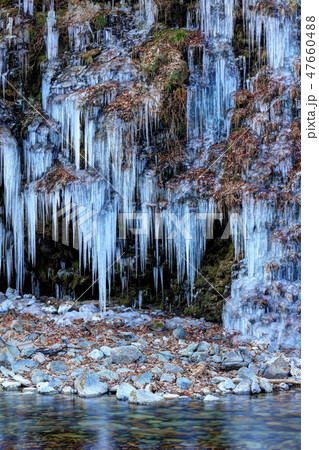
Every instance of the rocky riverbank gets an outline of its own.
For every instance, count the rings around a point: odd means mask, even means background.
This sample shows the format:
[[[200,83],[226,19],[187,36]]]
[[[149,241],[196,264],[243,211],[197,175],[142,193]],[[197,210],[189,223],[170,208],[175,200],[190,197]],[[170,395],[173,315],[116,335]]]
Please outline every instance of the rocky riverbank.
[[[5,294],[0,293],[0,390],[20,390],[25,393],[78,395],[82,397],[93,397],[109,394],[134,404],[151,404],[183,397],[201,399],[206,402],[218,401],[224,394],[251,395],[289,389],[300,385],[300,355],[298,350],[280,351],[274,350],[271,344],[262,339],[244,337],[238,334],[230,335],[219,326],[200,319],[173,316],[157,310],[137,310],[121,307],[111,307],[101,313],[94,303],[76,304],[68,299],[61,301],[51,298],[37,299],[30,295],[21,296],[9,288]]]

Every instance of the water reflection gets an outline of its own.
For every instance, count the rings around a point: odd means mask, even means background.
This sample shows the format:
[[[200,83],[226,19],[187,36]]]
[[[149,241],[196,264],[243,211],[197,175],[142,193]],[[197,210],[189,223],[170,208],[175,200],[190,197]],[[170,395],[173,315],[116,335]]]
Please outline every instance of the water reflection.
[[[49,397],[35,394],[0,393],[0,448],[4,450],[10,449],[82,449],[86,450],[107,449],[127,449],[131,448],[146,449],[174,448],[247,449],[300,449],[300,392],[253,397],[243,397],[227,396],[220,402],[205,405],[193,401],[166,404],[158,407],[133,406],[110,397],[89,399],[72,398],[60,396]]]

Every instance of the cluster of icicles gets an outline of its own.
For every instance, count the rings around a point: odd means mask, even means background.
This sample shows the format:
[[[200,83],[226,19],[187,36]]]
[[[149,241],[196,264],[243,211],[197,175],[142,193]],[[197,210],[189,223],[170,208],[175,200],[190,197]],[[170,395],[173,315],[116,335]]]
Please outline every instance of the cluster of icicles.
[[[144,144],[142,153],[147,156],[152,150],[152,133],[157,129],[160,92],[154,87],[142,99],[134,120],[126,121],[115,111],[107,114],[103,112],[122,89],[131,90],[137,76],[136,69],[110,28],[94,37],[103,50],[104,62],[98,69],[80,65],[81,59],[75,55],[71,60],[67,77],[56,72],[59,36],[53,4],[47,17],[46,45],[48,62],[42,80],[42,103],[47,119],[30,123],[23,145],[24,172],[28,183],[21,193],[21,175],[17,169],[21,164],[20,148],[7,130],[1,129],[1,163],[5,210],[0,227],[0,262],[10,285],[15,272],[17,289],[22,289],[24,280],[24,221],[27,225],[29,262],[36,265],[36,231],[39,223],[52,222],[54,239],[58,241],[62,219],[65,232],[64,240],[68,243],[68,230],[72,226],[79,254],[80,269],[91,268],[93,282],[98,280],[100,304],[103,310],[107,304],[115,271],[119,267],[123,289],[127,288],[132,258],[125,255],[126,239],[120,236],[119,222],[122,213],[127,214],[122,225],[126,231],[143,228],[143,233],[135,232],[135,270],[143,274],[151,255],[155,288],[163,284],[163,263],[166,259],[171,270],[176,270],[179,284],[187,279],[189,290],[188,302],[192,301],[193,287],[213,224],[216,207],[212,200],[200,200],[174,192],[166,192],[159,188],[154,173],[146,168],[146,158],[139,158],[141,136]],[[187,96],[188,138],[189,158],[196,166],[196,158],[212,145],[227,138],[229,133],[233,93],[241,86],[239,73],[231,45],[234,29],[234,12],[238,0],[201,0],[198,6],[188,11],[187,28],[201,30],[207,37],[205,44],[190,46],[188,56],[190,80]],[[287,293],[297,288],[294,283],[299,276],[295,263],[282,264],[289,251],[284,245],[272,243],[272,224],[287,228],[298,221],[298,209],[292,205],[281,218],[271,202],[256,200],[247,195],[242,204],[242,216],[229,212],[236,255],[245,254],[245,269],[233,283],[232,296],[224,311],[224,326],[255,334],[257,329],[241,315],[259,316],[264,309],[242,306],[242,294],[280,280],[288,286]],[[262,12],[254,12],[255,0],[243,0],[244,27],[252,50],[254,40],[259,47],[266,45],[269,66],[274,71],[291,64],[296,51],[292,37],[293,20],[287,16],[268,16]],[[39,190],[38,180],[52,167],[54,155],[73,173],[74,181],[52,191]],[[92,35],[86,23],[69,28],[70,47],[76,52],[86,51]],[[146,32],[156,20],[157,9],[153,0],[141,0],[137,22]],[[111,83],[97,103],[87,106],[90,90]],[[285,268],[280,272],[265,272],[266,263],[275,259]],[[6,51],[0,47],[0,74],[7,70]],[[24,0],[23,11],[33,14],[33,2]],[[115,55],[121,62],[115,68],[112,62]],[[243,86],[253,88],[253,83],[244,80]],[[141,213],[140,217],[132,218],[131,213]],[[241,223],[245,224],[247,236],[243,232]],[[234,317],[233,308],[241,312]],[[164,199],[161,209],[158,202]]]

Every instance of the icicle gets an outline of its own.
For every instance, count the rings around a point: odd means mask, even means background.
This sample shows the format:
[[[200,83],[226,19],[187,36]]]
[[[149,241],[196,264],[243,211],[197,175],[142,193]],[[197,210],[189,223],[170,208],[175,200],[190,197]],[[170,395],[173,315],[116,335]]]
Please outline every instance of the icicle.
[[[55,12],[52,5],[51,4],[51,8],[48,13],[47,22],[47,35],[46,39],[47,53],[47,57],[49,61],[52,59],[56,58],[58,55],[58,50],[59,34],[58,29],[54,26],[56,25]]]

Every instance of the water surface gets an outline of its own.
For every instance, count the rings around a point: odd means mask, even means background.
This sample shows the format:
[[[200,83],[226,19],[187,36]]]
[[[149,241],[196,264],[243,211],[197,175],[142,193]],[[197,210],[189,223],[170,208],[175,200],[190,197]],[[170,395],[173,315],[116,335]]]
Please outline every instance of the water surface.
[[[82,449],[86,450],[105,449],[170,449],[195,448],[220,449],[287,449],[291,450],[300,448],[300,392],[290,392],[271,395],[249,396],[225,396],[222,401],[209,404],[191,401],[170,402],[156,407],[130,405],[125,402],[119,402],[113,397],[106,396],[92,399],[81,399],[77,397],[53,396],[43,396],[36,394],[0,393],[0,449]]]

